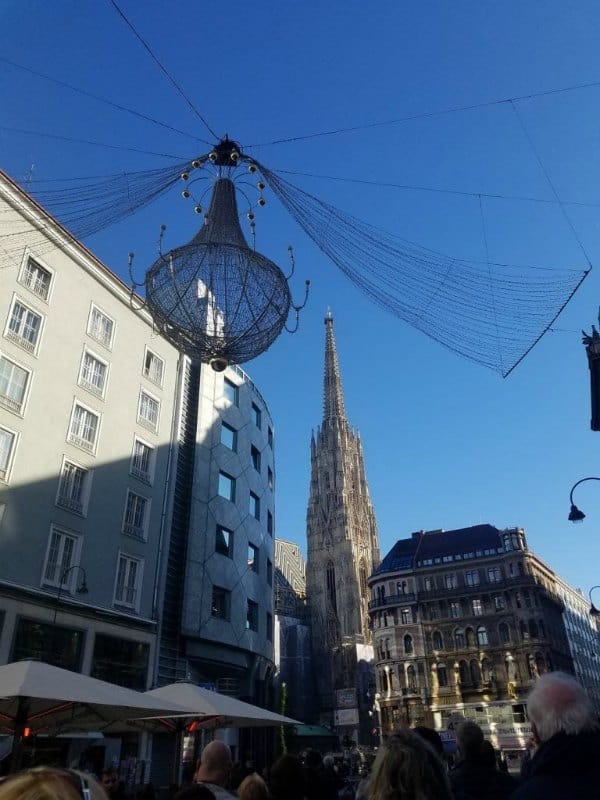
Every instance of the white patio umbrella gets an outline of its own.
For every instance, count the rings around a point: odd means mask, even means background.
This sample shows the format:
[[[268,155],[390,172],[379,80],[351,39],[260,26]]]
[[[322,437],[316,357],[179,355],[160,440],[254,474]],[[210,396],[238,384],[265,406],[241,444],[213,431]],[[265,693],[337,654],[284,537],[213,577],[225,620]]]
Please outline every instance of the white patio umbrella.
[[[193,717],[203,727],[260,727],[302,724],[296,720],[239,700],[198,686],[190,682],[183,681],[174,683],[146,692],[145,696],[154,698],[155,702],[171,703],[186,707],[190,711],[184,716]],[[173,714],[173,718],[180,715]]]
[[[0,667],[0,730],[14,735],[13,756],[13,767],[18,766],[19,750],[26,727],[33,733],[38,732],[54,734],[70,731],[99,730],[112,732],[127,729],[131,721],[142,717],[155,719],[176,714],[185,714],[187,709],[179,705],[94,678],[37,661],[18,661]]]

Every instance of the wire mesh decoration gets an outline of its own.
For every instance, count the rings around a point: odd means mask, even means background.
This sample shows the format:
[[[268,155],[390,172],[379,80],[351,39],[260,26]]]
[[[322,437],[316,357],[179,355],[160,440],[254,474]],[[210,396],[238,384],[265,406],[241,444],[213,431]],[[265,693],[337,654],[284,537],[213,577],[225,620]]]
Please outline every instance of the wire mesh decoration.
[[[294,310],[297,317],[306,300],[299,306],[293,304],[288,283],[294,269],[286,276],[276,264],[249,247],[240,226],[235,185],[231,177],[222,175],[238,166],[240,154],[236,144],[226,140],[193,168],[199,169],[206,160],[221,168],[213,189],[209,208],[200,231],[189,243],[161,255],[146,273],[144,282],[146,303],[160,332],[181,351],[210,365],[217,371],[222,371],[231,363],[245,363],[268,349],[285,327],[290,311]],[[191,190],[186,188],[182,193],[185,198],[191,197]],[[183,172],[180,178],[189,182],[189,172]],[[202,206],[197,203],[195,212],[202,213]],[[253,228],[254,211],[248,213]],[[264,199],[259,196],[258,205],[264,205]]]

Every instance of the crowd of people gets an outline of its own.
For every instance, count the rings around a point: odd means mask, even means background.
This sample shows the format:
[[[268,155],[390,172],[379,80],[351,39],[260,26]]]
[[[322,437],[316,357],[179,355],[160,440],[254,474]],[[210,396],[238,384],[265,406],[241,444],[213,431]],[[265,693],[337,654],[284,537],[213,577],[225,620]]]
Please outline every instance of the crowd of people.
[[[434,730],[424,727],[400,730],[385,741],[379,749],[369,775],[350,791],[355,800],[568,800],[600,800],[600,728],[590,700],[583,688],[571,675],[553,671],[540,677],[530,692],[527,705],[532,737],[519,776],[509,775],[479,726],[467,719],[456,730],[457,758],[452,770],[445,759],[441,738]],[[333,758],[312,750],[307,752],[303,760],[293,754],[285,754],[260,776],[250,763],[234,765],[229,747],[217,739],[204,747],[191,784],[181,789],[174,787],[171,800],[337,800],[348,795],[344,782],[338,774]],[[0,800],[120,800],[117,776],[111,769],[102,774],[100,782],[84,772],[40,767],[9,776],[0,783]],[[147,786],[147,794],[136,800],[153,800]]]

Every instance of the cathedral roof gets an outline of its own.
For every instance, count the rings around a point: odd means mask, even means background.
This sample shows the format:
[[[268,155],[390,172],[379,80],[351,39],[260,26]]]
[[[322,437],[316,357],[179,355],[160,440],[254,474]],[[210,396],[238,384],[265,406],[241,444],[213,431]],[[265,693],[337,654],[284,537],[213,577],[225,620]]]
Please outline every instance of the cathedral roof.
[[[439,530],[415,532],[409,539],[398,540],[387,555],[383,559],[374,574],[378,574],[410,569],[420,566],[427,566],[433,564],[435,559],[442,559],[446,556],[457,556],[465,560],[486,555],[494,554],[503,547],[500,532],[495,526],[486,524],[448,531]]]

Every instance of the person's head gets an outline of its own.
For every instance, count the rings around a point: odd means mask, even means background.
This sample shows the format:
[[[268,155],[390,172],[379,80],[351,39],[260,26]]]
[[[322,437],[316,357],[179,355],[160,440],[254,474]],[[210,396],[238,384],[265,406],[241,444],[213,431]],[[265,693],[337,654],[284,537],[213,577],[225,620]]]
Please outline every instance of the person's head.
[[[269,796],[267,785],[261,776],[255,772],[246,776],[237,789],[237,795],[242,800],[268,800]]]
[[[323,766],[327,769],[334,769],[335,767],[335,760],[333,756],[331,755],[327,755],[323,757]]]
[[[119,779],[115,770],[108,768],[101,773],[101,785],[109,796],[117,791],[119,787]]]
[[[305,764],[307,768],[313,769],[317,769],[321,766],[322,762],[322,757],[320,752],[314,749],[307,749],[305,757]]]
[[[231,752],[229,746],[220,740],[215,740],[206,745],[202,752],[199,766],[195,775],[196,782],[209,782],[221,786],[225,786],[232,768],[232,763]]]
[[[573,676],[558,671],[544,674],[537,679],[528,696],[527,703],[527,713],[535,736],[541,742],[546,741],[559,732],[574,735],[597,727],[593,707],[587,694],[581,685]]]
[[[380,748],[373,764],[366,788],[366,793],[370,800],[396,800],[401,797],[418,799],[433,798],[440,800],[448,800],[452,797],[444,765],[431,746],[419,736],[408,730],[402,730],[388,738],[384,745]]]
[[[297,800],[304,797],[305,783],[305,778],[304,769],[299,758],[290,754],[285,754],[278,759],[273,765],[270,771],[269,782],[269,788],[272,796],[278,800]]]
[[[438,756],[442,758],[444,754],[443,744],[442,739],[439,733],[433,729],[425,726],[416,726],[412,731],[431,745]]]
[[[104,790],[92,776],[75,770],[57,769],[48,767],[37,767],[9,776],[0,783],[0,800],[107,800],[107,796]]]
[[[484,738],[481,728],[474,722],[467,720],[458,725],[456,732],[457,749],[461,758],[467,760],[474,760],[479,758]]]

